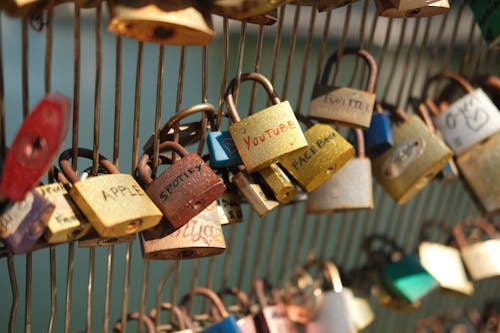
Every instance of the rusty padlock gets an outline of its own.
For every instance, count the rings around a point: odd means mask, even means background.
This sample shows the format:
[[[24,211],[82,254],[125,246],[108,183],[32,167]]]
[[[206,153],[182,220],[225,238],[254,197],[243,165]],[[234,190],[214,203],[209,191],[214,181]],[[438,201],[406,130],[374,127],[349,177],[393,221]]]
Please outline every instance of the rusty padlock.
[[[155,227],[144,231],[140,234],[141,244],[141,248],[144,259],[173,260],[198,258],[217,255],[225,251],[226,246],[218,212],[216,202],[213,202],[197,215],[189,220],[187,224],[176,230],[165,220]]]
[[[191,219],[207,207],[219,197],[226,189],[222,181],[204,161],[197,153],[190,153],[184,148],[175,142],[167,141],[160,144],[160,151],[168,149],[172,149],[181,155],[181,159],[175,162],[154,180],[151,177],[149,173],[150,169],[147,164],[150,160],[150,155],[147,153],[143,154],[138,164],[137,169],[140,179],[145,185],[145,191],[160,209],[175,229],[179,228],[184,225]]]
[[[373,190],[371,161],[364,154],[364,143],[363,132],[359,129],[355,129],[357,144],[357,157],[349,160],[343,167],[322,185],[312,192],[306,202],[306,211],[309,213],[321,213],[350,210],[365,209],[369,209],[373,208]]]
[[[152,42],[161,44],[182,45],[205,45],[209,43],[214,35],[210,14],[203,10],[200,5],[193,1],[189,0],[108,0],[109,10],[112,16],[108,26],[108,30],[113,33],[145,42]]]
[[[297,181],[308,192],[313,191],[328,180],[346,164],[354,155],[354,147],[329,125],[325,124],[314,124],[309,120],[297,114],[297,118],[306,124],[308,128],[304,134],[309,144],[306,150],[293,153],[281,160],[280,163]]]
[[[239,80],[236,78],[231,81],[226,91],[225,99],[228,112],[232,122],[229,126],[229,131],[231,135],[247,171],[251,173],[267,167],[294,152],[300,150],[304,150],[307,146],[307,141],[303,134],[293,111],[288,101],[281,102],[277,96],[271,83],[262,75],[258,73],[245,73],[240,76]],[[235,90],[239,83],[248,80],[255,81],[263,86],[274,105],[271,106],[242,120],[238,114],[234,98]]]
[[[320,83],[315,85],[313,90],[312,97],[308,112],[309,117],[320,119],[322,121],[334,122],[343,125],[358,128],[368,128],[370,124],[375,102],[375,96],[374,92],[377,76],[377,66],[375,60],[369,52],[363,49],[353,49],[349,48],[344,50],[343,55],[354,55],[360,57],[366,64],[369,68],[370,73],[365,91],[346,87],[339,88],[331,85],[328,82],[333,66],[338,60],[338,51],[331,55],[327,61],[321,79]]]
[[[82,179],[77,176],[69,161],[72,157],[72,148],[61,153],[59,160],[60,168],[72,185],[68,193],[101,237],[113,237],[126,235],[150,228],[158,224],[163,215],[131,175],[121,174],[114,164],[101,155],[97,155],[99,164],[108,174]],[[93,151],[78,147],[77,156],[89,159],[93,158]]]
[[[377,157],[372,160],[372,168],[374,176],[381,185],[393,198],[399,204],[404,204],[414,195],[432,180],[452,156],[452,152],[441,140],[428,130],[427,126],[415,115],[409,115],[400,108],[386,107],[392,110],[394,116],[397,117],[399,124],[393,126],[394,147],[385,153]]]
[[[399,10],[392,0],[376,0],[375,2],[377,11],[379,16],[387,17],[392,18],[409,18],[414,17],[414,18],[435,16],[445,14],[449,10],[450,6],[448,0],[438,0],[438,1],[426,4],[421,7],[411,9],[407,10]]]

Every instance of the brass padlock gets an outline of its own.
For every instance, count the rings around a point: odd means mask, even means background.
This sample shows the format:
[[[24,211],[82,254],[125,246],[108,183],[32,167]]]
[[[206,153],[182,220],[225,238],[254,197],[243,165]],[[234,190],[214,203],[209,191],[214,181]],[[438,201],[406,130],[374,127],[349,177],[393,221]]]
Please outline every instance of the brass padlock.
[[[225,251],[226,246],[217,208],[216,202],[212,202],[209,206],[202,211],[182,227],[174,231],[171,225],[165,220],[153,228],[143,231],[140,235],[142,252],[144,259],[174,260],[183,259],[191,259],[217,255]]]
[[[460,250],[464,263],[473,280],[479,280],[494,277],[500,275],[500,258],[497,253],[500,253],[500,241],[493,226],[483,219],[478,217],[469,217],[456,224],[453,229],[453,234],[457,245]],[[481,229],[489,239],[485,241],[481,241],[474,244],[468,244],[464,234],[464,227],[471,226]]]
[[[69,183],[59,171],[57,175],[59,182],[39,186],[34,189],[46,199],[55,205],[55,210],[48,222],[44,236],[48,243],[57,243],[73,241],[86,235],[91,229],[91,225],[86,219],[72,200],[69,195],[64,184]]]
[[[350,210],[365,209],[369,209],[373,208],[373,194],[372,175],[371,160],[365,157],[363,132],[359,129],[355,129],[358,153],[357,157],[349,160],[343,167],[322,185],[312,192],[306,202],[306,211],[309,213],[321,213]]]
[[[287,2],[284,0],[244,0],[238,1],[216,0],[205,1],[211,13],[228,18],[248,22],[255,23],[250,21],[256,17],[267,14],[272,11],[276,11],[278,7]]]
[[[424,5],[418,8],[412,8],[414,9],[400,11],[392,1],[393,0],[376,0],[375,2],[378,14],[380,16],[392,18],[408,18],[413,17],[417,18],[422,17],[427,17],[445,14],[449,10],[450,6],[448,0],[439,0],[435,2]]]
[[[375,96],[374,92],[377,76],[377,66],[375,61],[371,54],[367,51],[362,49],[349,49],[344,50],[343,55],[355,55],[364,60],[370,71],[369,77],[365,91],[346,87],[337,88],[331,85],[328,82],[333,66],[338,60],[338,53],[336,52],[330,56],[326,63],[321,79],[320,83],[314,86],[312,97],[308,112],[308,116],[325,121],[333,122],[350,127],[361,128],[368,128],[370,124],[375,102]]]
[[[210,42],[214,35],[210,14],[206,13],[200,6],[193,1],[188,0],[108,0],[109,10],[112,16],[108,26],[108,30],[113,33],[123,36],[133,38],[139,41],[163,44],[180,45],[206,45]]]
[[[239,170],[235,172],[231,178],[231,182],[236,185],[238,189],[257,214],[261,217],[265,216],[268,213],[275,208],[279,206],[279,202],[276,201],[271,198],[267,197],[262,188],[260,184],[255,180],[254,176],[249,174],[243,169],[239,169]]]
[[[354,147],[329,125],[323,124],[314,124],[310,121],[300,116],[296,116],[309,127],[304,134],[309,144],[305,151],[297,152],[291,154],[280,161],[280,163],[297,181],[307,192],[311,192],[329,179],[347,163],[354,155]]]
[[[280,203],[285,204],[290,202],[295,199],[297,193],[296,189],[294,185],[289,178],[281,168],[275,162],[269,166],[265,168],[258,171],[264,182],[270,189],[274,194],[275,197]]]
[[[500,210],[500,185],[498,181],[498,166],[500,162],[500,133],[498,133],[481,143],[476,145],[471,149],[456,158],[456,161],[461,172],[478,202],[481,209],[486,215],[496,215]]]
[[[133,233],[150,228],[158,224],[163,215],[131,175],[125,174],[120,174],[118,169],[108,160],[99,154],[99,165],[106,170],[107,174],[82,180],[78,178],[69,161],[72,155],[72,148],[60,153],[59,164],[62,172],[72,185],[69,191],[71,197],[101,237],[114,237]],[[93,152],[87,149],[78,148],[78,156],[89,159],[93,159]]]
[[[454,247],[450,246],[444,242],[433,242],[429,239],[430,233],[435,234],[439,230],[448,238],[451,232],[444,225],[434,222],[428,222],[423,224],[420,234],[419,255],[419,259],[422,265],[439,283],[441,288],[466,295],[472,295],[474,288],[472,283],[468,281],[459,251]]]
[[[229,126],[229,131],[231,135],[247,171],[251,173],[267,167],[285,157],[289,154],[300,150],[304,150],[307,146],[307,142],[291,107],[288,101],[280,102],[274,91],[272,84],[262,75],[258,73],[245,73],[240,76],[239,80],[236,78],[231,81],[226,91],[225,99],[228,112],[232,122]],[[238,114],[234,98],[235,90],[239,83],[248,80],[255,81],[263,86],[274,105],[241,120]]]
[[[372,160],[372,165],[373,173],[376,179],[398,204],[404,204],[434,178],[452,156],[450,149],[438,138],[432,133],[428,129],[418,116],[414,115],[409,115],[399,108],[394,108],[393,112],[398,118],[400,123],[393,128],[394,146],[388,151],[382,155],[378,156]]]
[[[216,170],[223,174],[220,176],[226,187],[226,189],[222,195],[216,200],[221,223],[221,225],[229,225],[235,223],[243,222],[243,217],[241,205],[241,199],[237,189],[234,184],[230,182],[229,177],[229,172],[226,168],[221,170]]]

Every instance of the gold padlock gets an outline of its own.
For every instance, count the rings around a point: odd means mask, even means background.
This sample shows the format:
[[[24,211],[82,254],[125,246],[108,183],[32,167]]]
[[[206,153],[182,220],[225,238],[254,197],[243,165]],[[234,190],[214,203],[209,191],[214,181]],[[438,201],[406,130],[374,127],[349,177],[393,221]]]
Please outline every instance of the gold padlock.
[[[195,2],[188,0],[153,0],[149,1],[141,0],[108,0],[109,10],[112,17],[108,26],[109,31],[116,34],[146,42],[152,42],[161,44],[182,45],[205,45],[209,43],[214,35],[211,19],[210,15],[201,9]]]
[[[496,215],[500,210],[500,184],[499,180],[500,150],[500,133],[497,133],[484,141],[476,145],[468,151],[457,157],[456,161],[461,172],[478,202],[482,211],[488,215]]]
[[[242,19],[240,19],[232,15],[231,13],[227,12],[219,7],[209,7],[209,11],[214,14],[231,19],[238,20],[247,23],[261,25],[271,25],[275,24],[278,20],[278,12],[277,8],[265,13],[249,17]]]
[[[445,14],[449,10],[450,6],[448,0],[439,0],[435,2],[431,3],[425,4],[420,7],[415,8],[407,10],[399,10],[395,4],[390,0],[376,0],[375,2],[378,14],[380,16],[392,18],[408,18],[413,17],[417,18],[422,17],[427,17]]]
[[[171,225],[167,221],[163,221],[155,227],[144,231],[140,235],[142,252],[144,259],[155,259],[166,260],[191,259],[217,255],[225,251],[226,246],[217,208],[217,204],[214,200],[211,204],[182,227],[174,231]]]
[[[291,154],[280,161],[280,163],[297,181],[307,192],[311,192],[317,188],[329,179],[349,161],[354,155],[354,147],[330,126],[325,124],[315,124],[301,116],[297,117],[309,127],[304,134],[308,143],[308,147],[305,151],[297,152]]]
[[[278,98],[270,81],[259,73],[244,73],[238,78],[233,79],[227,89],[225,97],[228,113],[232,122],[229,126],[229,131],[240,156],[247,171],[251,173],[267,167],[292,153],[296,151],[303,150],[307,147],[307,142],[291,107],[288,101],[282,102]],[[237,111],[234,97],[235,91],[239,83],[248,80],[255,81],[263,86],[274,105],[249,116],[241,120]]]
[[[438,138],[432,133],[428,129],[418,116],[414,115],[409,115],[401,109],[392,107],[393,112],[399,119],[401,123],[393,128],[394,145],[390,150],[379,156],[373,159],[373,173],[376,179],[398,204],[404,204],[434,178],[452,156],[451,150]]]
[[[285,204],[291,202],[296,196],[297,192],[294,185],[288,177],[280,167],[275,163],[268,167],[258,171],[264,181],[274,194],[276,198],[280,203]]]
[[[221,225],[229,225],[235,223],[243,222],[243,218],[241,206],[241,199],[234,184],[230,182],[229,176],[229,172],[226,168],[221,170],[215,170],[215,171],[223,181],[226,187],[226,191],[216,200],[218,206],[218,210],[220,218]],[[222,175],[219,174],[222,172]]]
[[[276,13],[277,7],[287,2],[284,0],[241,0],[237,1],[217,0],[210,0],[206,2],[209,9],[213,14],[219,15],[228,18],[253,23],[252,20],[257,17],[271,13]],[[274,14],[270,14],[273,16],[278,16]]]

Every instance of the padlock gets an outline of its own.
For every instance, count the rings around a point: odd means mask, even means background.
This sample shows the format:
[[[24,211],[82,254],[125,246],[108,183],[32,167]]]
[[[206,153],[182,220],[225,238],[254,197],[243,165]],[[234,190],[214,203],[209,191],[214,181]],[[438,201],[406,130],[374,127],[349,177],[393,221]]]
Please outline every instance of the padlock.
[[[456,158],[456,161],[461,173],[465,179],[478,202],[482,211],[488,215],[496,215],[500,210],[500,186],[497,175],[499,170],[498,166],[500,162],[500,133],[498,133],[481,143],[476,145],[471,149]]]
[[[260,14],[244,18],[236,18],[240,16],[239,15],[224,10],[224,8],[220,6],[213,6],[209,5],[208,10],[213,14],[224,17],[230,19],[238,20],[247,23],[261,25],[271,25],[275,24],[278,20],[278,12],[277,7],[267,12]],[[225,1],[226,4],[230,2]]]
[[[21,253],[28,252],[37,241],[43,234],[46,229],[48,221],[53,213],[55,208],[54,204],[47,200],[35,191],[31,189],[22,201],[9,202],[0,216],[0,238],[13,253]]]
[[[240,333],[235,316],[228,313],[222,301],[216,293],[211,290],[207,288],[201,287],[197,287],[193,289],[180,300],[181,308],[185,308],[188,302],[193,301],[190,297],[198,295],[208,298],[218,311],[216,311],[217,317],[214,319],[217,321],[208,327],[205,328],[200,332],[205,333],[216,333],[220,332],[231,333]]]
[[[468,281],[459,251],[454,247],[450,246],[444,242],[432,242],[429,238],[430,234],[429,229],[432,228],[432,234],[436,234],[439,230],[449,238],[451,231],[441,224],[437,224],[435,221],[422,224],[419,248],[419,260],[422,265],[439,283],[441,288],[469,296],[473,293],[474,287],[472,283]]]
[[[247,173],[244,169],[241,168],[234,172],[231,178],[231,182],[236,185],[237,188],[254,210],[260,217],[264,217],[268,213],[275,208],[279,206],[279,202],[272,199],[274,198],[269,198],[264,192],[260,184],[255,180],[255,176]]]
[[[365,91],[346,87],[339,88],[330,85],[328,82],[333,65],[338,61],[338,53],[336,52],[329,57],[322,75],[320,83],[315,85],[313,90],[312,97],[308,112],[308,116],[323,121],[335,122],[341,125],[358,128],[369,128],[375,101],[375,96],[374,92],[377,76],[377,66],[375,61],[371,54],[367,51],[362,49],[354,49],[348,48],[344,50],[343,55],[355,55],[361,58],[369,68],[370,74]]]
[[[353,293],[351,289],[343,287],[343,291],[345,292],[351,321],[357,330],[362,330],[368,327],[375,319],[375,315],[369,303],[366,299],[360,297],[356,297]]]
[[[449,10],[450,6],[448,0],[438,0],[438,1],[426,4],[421,7],[408,10],[400,11],[392,1],[394,0],[376,0],[375,2],[377,11],[379,16],[387,17],[392,18],[409,18],[413,17],[415,18],[436,16],[437,15],[443,15]]]
[[[236,78],[232,80],[227,89],[225,99],[228,112],[232,122],[229,126],[229,131],[236,147],[247,171],[251,173],[269,166],[290,154],[296,151],[303,150],[307,147],[307,141],[300,127],[293,111],[288,101],[283,102],[277,97],[271,84],[265,77],[258,73],[243,73],[239,79]],[[274,105],[273,105],[240,121],[234,98],[235,90],[239,83],[248,80],[255,81],[263,86]]]
[[[428,5],[436,2],[440,0],[391,0],[391,1],[398,10],[402,12],[408,11],[427,6]]]
[[[91,229],[91,225],[86,219],[75,204],[71,199],[64,185],[69,183],[59,171],[57,175],[59,182],[36,187],[35,191],[46,199],[54,204],[55,209],[47,224],[47,229],[44,234],[45,239],[51,244],[56,243],[69,242],[80,238],[86,235]]]
[[[375,157],[382,154],[393,147],[393,139],[389,114],[383,110],[381,103],[376,103],[375,107],[375,111],[372,116],[369,128],[364,130],[363,132],[365,140],[365,145],[366,155],[370,157]]]
[[[295,186],[291,181],[285,172],[275,163],[274,163],[269,166],[258,171],[263,181],[268,188],[273,192],[274,196],[280,203],[284,204],[289,203],[294,200],[297,194]]]
[[[331,10],[337,8],[351,4],[357,1],[358,0],[289,0],[289,2],[287,3],[303,6],[313,6],[320,12]]]
[[[33,188],[49,169],[63,143],[67,133],[70,118],[71,102],[67,97],[54,93],[44,97],[24,120],[13,141],[5,159],[3,176],[1,180],[0,195],[15,201],[22,200],[28,191]]]
[[[496,106],[498,108],[500,108],[500,76],[489,74],[484,75],[476,75],[472,78],[471,82],[474,84],[479,85],[487,94]]]
[[[206,45],[210,42],[214,35],[211,18],[210,14],[203,10],[201,6],[190,0],[115,0],[108,1],[111,19],[108,25],[108,30],[113,33],[126,37],[130,37],[143,42],[152,42],[161,44],[180,45]]]
[[[194,326],[187,314],[184,308],[180,308],[169,303],[159,303],[159,309],[155,308],[151,310],[148,317],[155,323],[155,333],[164,333],[168,332],[173,333],[192,333]],[[160,324],[157,311],[160,310],[167,311],[172,313],[175,320],[175,322],[171,322],[167,324]]]
[[[0,10],[4,10],[10,15],[15,16],[19,16],[23,17],[31,15],[40,13],[45,10],[51,6],[51,0],[3,0],[0,6]],[[52,5],[55,5],[60,0],[56,0]]]
[[[73,149],[69,149],[60,154],[59,161],[60,167],[64,175],[71,183],[69,194],[96,231],[103,237],[114,237],[133,233],[150,228],[158,224],[163,216],[161,212],[142,189],[132,176],[127,174],[120,174],[118,169],[108,160],[101,155],[98,156],[100,166],[106,170],[108,174],[93,177],[83,180],[79,179],[69,163]],[[93,159],[93,151],[78,147],[77,156],[89,159]]]
[[[221,225],[229,225],[235,223],[243,222],[243,215],[241,205],[241,199],[236,187],[229,179],[229,171],[226,169],[222,169],[215,171],[217,172],[222,173],[221,178],[226,186],[226,190],[224,192],[217,200],[217,206],[218,212],[220,217]]]
[[[152,320],[146,315],[142,315],[142,322],[145,328],[147,333],[155,333],[157,332],[154,324]],[[122,325],[122,321],[120,318],[119,320],[115,322],[115,324],[113,328],[113,333],[118,333],[125,332],[125,328]],[[140,321],[141,316],[139,312],[132,312],[134,313],[129,313],[126,318],[126,321]]]
[[[207,144],[209,152],[210,159],[210,163],[211,167],[216,168],[226,168],[235,167],[243,163],[235,146],[232,138],[229,131],[212,131],[207,134]]]
[[[217,208],[216,201],[212,203],[182,227],[176,230],[165,220],[153,228],[143,231],[140,235],[142,252],[144,259],[173,260],[199,258],[216,255],[224,252],[226,246]]]
[[[350,210],[365,209],[369,209],[373,208],[373,190],[371,161],[364,156],[364,140],[362,131],[359,129],[355,129],[357,141],[358,154],[357,158],[350,159],[341,169],[322,185],[312,192],[310,194],[306,203],[306,211],[309,213],[321,213]]]
[[[423,96],[426,97],[429,91],[431,84],[444,79],[448,79],[455,83],[466,92],[466,95],[453,102],[445,111],[435,116],[433,120],[436,126],[442,134],[445,141],[456,155],[460,155],[480,142],[500,131],[500,112],[491,100],[487,96],[481,88],[475,89],[464,78],[457,74],[448,72],[443,72],[430,78],[425,85]],[[428,98],[426,98],[426,105],[434,105],[433,101]]]
[[[497,49],[500,45],[500,28],[498,24],[500,17],[500,6],[498,2],[492,1],[471,0],[467,0],[467,5],[468,4],[472,11],[483,36],[490,49]]]
[[[305,119],[303,121],[309,127],[304,134],[308,143],[307,150],[293,153],[281,160],[280,163],[297,181],[307,192],[312,192],[329,179],[345,165],[354,155],[354,147],[329,125],[325,124],[315,124]],[[303,120],[299,114],[297,118]]]
[[[281,300],[277,299],[277,294],[273,291],[273,304],[268,304],[264,289],[266,288],[272,291],[272,287],[268,283],[261,279],[256,279],[253,284],[255,292],[257,296],[260,307],[260,312],[254,316],[255,326],[257,327],[257,331],[263,333],[296,333],[297,330],[288,316],[286,306]]]
[[[430,114],[429,109],[434,113],[439,112],[435,105],[426,103],[425,102],[419,104],[417,108],[422,119],[430,131],[436,135],[439,139],[443,139],[441,133],[434,125]],[[454,181],[458,180],[459,176],[458,169],[453,158],[450,158],[445,165],[438,174],[438,178],[443,182],[447,182]]]
[[[176,229],[181,227],[216,200],[226,189],[222,181],[204,161],[197,153],[190,153],[184,148],[175,142],[167,141],[160,144],[159,150],[172,149],[181,155],[181,159],[177,161],[168,168],[154,180],[150,177],[150,169],[147,164],[150,160],[150,155],[147,153],[143,154],[138,164],[137,169],[140,179],[145,185],[145,191],[161,210],[172,226]]]
[[[500,258],[498,254],[500,250],[500,241],[497,237],[494,227],[480,217],[473,218],[469,217],[458,223],[454,226],[453,231],[454,238],[462,256],[465,265],[470,275],[473,280],[479,280],[494,277],[500,275]],[[481,241],[473,244],[468,244],[465,238],[464,227],[468,226],[473,226],[482,230],[489,239],[485,241]]]
[[[372,164],[373,173],[378,182],[391,196],[398,204],[404,204],[434,178],[452,156],[452,152],[442,141],[429,131],[425,124],[415,115],[409,115],[399,108],[395,108],[393,111],[401,123],[393,127],[394,147],[385,153],[373,159]]]
[[[264,15],[275,12],[279,6],[286,3],[286,0],[244,0],[238,1],[216,0],[210,0],[206,2],[209,9],[213,14],[236,20],[253,23],[252,19]],[[278,16],[274,14],[270,14],[273,16]]]
[[[236,316],[237,320],[237,324],[239,329],[242,333],[257,333],[254,321],[250,309],[250,302],[248,297],[245,292],[236,287],[231,288],[226,288],[220,291],[218,294],[222,301],[225,295],[232,295],[236,300],[238,304],[227,306],[227,310],[231,313]],[[212,316],[217,317],[218,310],[214,304],[212,304]]]

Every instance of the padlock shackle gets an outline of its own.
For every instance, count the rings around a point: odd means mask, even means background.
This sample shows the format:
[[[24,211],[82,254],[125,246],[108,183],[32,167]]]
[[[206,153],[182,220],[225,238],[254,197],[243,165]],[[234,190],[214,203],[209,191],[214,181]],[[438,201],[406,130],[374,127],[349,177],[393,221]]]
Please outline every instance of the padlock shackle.
[[[432,76],[428,79],[425,84],[423,90],[422,98],[424,99],[429,96],[430,86],[437,81],[446,79],[451,82],[456,84],[467,94],[472,93],[474,90],[473,86],[463,77],[461,75],[454,73],[445,71]]]
[[[323,273],[323,277],[327,283],[332,285],[332,290],[337,293],[342,291],[343,287],[340,274],[338,268],[333,261],[328,260],[324,261],[317,259],[311,259],[305,264],[304,268],[306,271],[310,271],[312,267],[316,267],[321,269]]]
[[[196,287],[182,297],[181,302],[180,301],[181,307],[185,308],[188,302],[191,301],[191,297],[197,295],[203,296],[211,300],[211,301],[218,311],[220,316],[223,318],[230,316],[222,301],[218,295],[215,292],[208,288],[202,287]]]
[[[71,148],[62,152],[59,157],[59,166],[64,175],[70,183],[74,184],[80,180],[75,171],[69,162],[72,157],[72,150]],[[99,165],[103,167],[108,173],[113,174],[118,174],[120,173],[118,169],[111,161],[107,159],[103,156],[99,154],[98,157],[99,161]],[[85,158],[93,161],[93,151],[88,149],[82,148],[77,148],[77,156]]]
[[[239,122],[241,119],[238,113],[236,108],[236,104],[234,98],[235,91],[241,82],[246,81],[254,81],[262,85],[265,89],[269,97],[273,104],[278,104],[281,102],[274,89],[271,82],[264,76],[262,74],[254,72],[249,73],[245,73],[241,74],[240,79],[236,78],[232,79],[226,90],[225,95],[225,99],[227,112],[230,118],[233,123]]]
[[[400,122],[404,123],[404,122],[408,120],[409,116],[409,115],[403,108],[390,104],[386,102],[380,102],[381,107],[385,110],[386,110],[395,118]]]
[[[369,76],[367,84],[364,90],[370,93],[374,93],[378,72],[378,68],[375,60],[371,54],[367,51],[363,49],[351,48],[345,48],[342,53],[342,57],[346,55],[356,55],[362,58],[369,69]],[[332,70],[333,66],[338,60],[339,52],[337,51],[330,56],[327,60],[321,79],[320,84],[323,85],[328,86],[328,80],[331,75]]]
[[[294,112],[294,114],[298,121],[305,125],[307,127],[305,128],[310,128],[315,124],[310,118],[303,115],[299,113]]]
[[[353,129],[353,130],[355,134],[357,145],[357,157],[360,158],[365,158],[365,144],[363,131],[360,129]]]
[[[140,158],[137,164],[136,169],[136,173],[137,177],[146,187],[154,181],[150,174],[152,169],[147,165],[151,160],[152,155],[148,153],[144,153]],[[172,149],[178,153],[183,157],[189,154],[187,150],[179,144],[175,142],[171,141],[166,141],[161,143],[159,149],[160,153],[168,149]],[[159,154],[159,164],[166,164],[165,162],[168,160],[172,161],[172,157],[167,154]]]
[[[262,308],[268,306],[268,303],[266,298],[265,291],[266,289],[272,293],[273,293],[273,298],[275,298],[276,294],[274,294],[272,286],[269,282],[270,281],[260,278],[259,278],[254,281],[253,286],[258,302],[261,307]],[[275,299],[276,302],[279,299]]]
[[[478,228],[483,231],[483,233],[491,239],[497,239],[496,231],[494,227],[481,217],[466,217],[457,223],[453,228],[453,235],[458,248],[462,248],[468,245],[464,232],[464,226],[473,226]]]
[[[235,297],[239,304],[241,308],[241,313],[245,314],[246,315],[250,314],[250,302],[249,298],[245,292],[240,289],[236,287],[231,287],[233,288],[225,288],[218,292],[219,297],[223,300],[224,295],[231,295]],[[213,306],[212,308],[212,312],[213,314],[215,309]]]
[[[174,306],[169,302],[164,302],[160,304],[159,310],[162,310],[173,313],[177,320],[178,328],[181,330],[192,329],[194,326],[186,312],[184,308],[180,307]],[[156,323],[157,319],[158,311],[156,307],[150,311],[148,316],[156,325],[160,323]]]
[[[420,116],[423,121],[431,133],[435,133],[436,129],[433,123],[430,115],[429,110],[433,110],[433,109],[435,105],[430,105],[426,104],[427,100],[423,103],[419,104],[417,109]],[[435,110],[434,108],[434,111],[430,111],[434,113]],[[432,100],[431,103],[433,104]]]
[[[147,330],[147,333],[156,333],[156,329],[154,324],[152,320],[146,315],[142,315],[142,321]],[[138,321],[141,317],[140,313],[138,312],[132,312],[134,313],[129,313],[126,318],[126,321]],[[117,321],[116,321],[113,329],[113,333],[119,333],[123,332],[123,329],[121,319]]]

